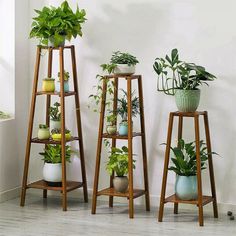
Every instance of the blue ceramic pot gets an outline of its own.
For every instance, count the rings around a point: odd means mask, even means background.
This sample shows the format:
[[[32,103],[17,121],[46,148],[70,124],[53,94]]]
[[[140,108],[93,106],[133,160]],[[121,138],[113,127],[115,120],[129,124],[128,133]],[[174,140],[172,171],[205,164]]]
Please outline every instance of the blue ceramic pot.
[[[64,92],[66,92],[64,93],[69,92],[69,81],[67,80],[68,81],[64,81]],[[59,92],[60,92],[60,81],[57,81],[56,86],[56,91]]]
[[[128,126],[127,122],[122,122],[121,124],[120,122],[119,129],[119,135],[125,136],[128,135]]]
[[[181,176],[177,175],[176,177],[175,190],[176,195],[179,199],[184,200],[193,200],[197,199],[198,195],[197,186],[197,177],[195,176]]]

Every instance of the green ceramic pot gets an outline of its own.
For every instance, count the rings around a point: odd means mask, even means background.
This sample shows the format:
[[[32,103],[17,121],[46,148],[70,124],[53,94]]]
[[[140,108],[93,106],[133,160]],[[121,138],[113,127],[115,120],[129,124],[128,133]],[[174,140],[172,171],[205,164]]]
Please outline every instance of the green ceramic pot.
[[[200,90],[185,90],[177,89],[175,93],[175,99],[178,110],[182,112],[192,112],[196,111],[199,105],[200,99]]]

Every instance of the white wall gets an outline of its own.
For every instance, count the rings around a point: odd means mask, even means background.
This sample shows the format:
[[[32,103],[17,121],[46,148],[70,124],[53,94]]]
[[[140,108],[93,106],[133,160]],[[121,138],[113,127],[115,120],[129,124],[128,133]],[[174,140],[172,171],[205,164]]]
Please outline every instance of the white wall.
[[[177,46],[183,59],[201,64],[218,77],[217,81],[211,83],[209,88],[203,88],[202,93],[200,108],[209,111],[212,142],[213,149],[222,155],[222,158],[216,157],[214,162],[218,197],[219,202],[236,205],[234,182],[236,175],[235,149],[236,145],[234,135],[236,128],[234,121],[235,114],[233,104],[236,97],[236,91],[234,87],[234,78],[236,71],[234,64],[236,60],[235,47],[236,29],[231,26],[235,19],[234,9],[236,5],[235,1],[229,0],[226,5],[224,1],[203,0],[183,0],[179,1],[171,0],[162,1],[158,0],[129,0],[111,1],[107,0],[93,1],[79,0],[80,7],[86,9],[88,20],[83,28],[84,35],[82,39],[78,39],[74,42],[76,46],[80,89],[81,104],[88,184],[91,190],[93,181],[98,123],[98,115],[87,109],[88,97],[92,92],[92,87],[96,82],[95,75],[100,72],[99,65],[108,61],[112,52],[116,50],[127,51],[137,56],[140,61],[136,72],[143,75],[144,94],[149,171],[150,189],[151,195],[155,198],[159,198],[160,192],[164,154],[164,148],[158,144],[166,141],[168,113],[176,109],[173,97],[168,97],[156,91],[156,81],[152,66],[154,59],[158,56],[163,56],[173,48]],[[20,90],[16,96],[16,106],[17,124],[20,125],[16,139],[22,138],[18,144],[20,156],[23,154],[25,135],[24,131],[28,120],[25,115],[28,109],[29,93],[28,86],[32,81],[26,82],[27,78],[23,76],[27,71],[27,57],[17,68],[18,86],[23,82],[25,87],[21,86],[27,96],[20,96]],[[73,100],[68,99],[67,107],[68,127],[75,132],[74,119],[74,107]],[[37,179],[41,174],[37,167],[38,161],[37,156],[38,149],[33,149],[31,168],[33,172],[30,179]],[[19,47],[28,45],[26,29],[28,20],[25,20],[25,24],[20,25],[25,29],[23,34],[19,34],[23,43],[18,45],[18,55],[23,52]],[[139,161],[135,173],[135,183],[136,187],[142,186],[142,170]],[[29,64],[31,68],[34,63],[35,53],[35,42],[31,43]],[[81,176],[75,172],[79,165],[79,161],[75,160],[71,172],[72,177],[76,179]],[[101,186],[106,186],[108,182],[108,176],[105,171],[101,171]],[[174,180],[174,175],[170,174],[167,193],[173,192]],[[185,135],[189,138],[193,137],[191,129],[192,120],[187,125]],[[34,6],[41,6],[45,1],[31,1],[30,15]],[[138,137],[135,143],[134,152],[137,154],[141,153]],[[210,191],[206,172],[204,176],[204,185],[206,192]],[[66,55],[66,69],[69,70],[70,56]],[[49,0],[49,4],[56,5],[63,1]],[[74,8],[77,1],[69,1]],[[37,120],[41,121],[42,117],[39,113]],[[25,6],[24,17],[26,17],[27,6]],[[30,79],[34,72],[30,69]],[[18,170],[23,171],[22,164]],[[135,120],[135,128],[139,127]],[[105,165],[105,157],[101,163]],[[19,56],[16,61],[21,63]],[[141,160],[140,155],[136,159]],[[58,73],[56,68],[54,74]]]

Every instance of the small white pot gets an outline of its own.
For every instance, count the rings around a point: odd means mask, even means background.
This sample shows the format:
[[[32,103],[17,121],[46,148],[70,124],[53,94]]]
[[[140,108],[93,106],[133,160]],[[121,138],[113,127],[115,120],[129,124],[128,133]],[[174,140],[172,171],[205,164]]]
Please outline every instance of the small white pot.
[[[45,163],[43,169],[43,179],[48,182],[62,182],[62,167],[61,163],[51,164],[53,163]]]
[[[61,119],[60,121],[50,120],[50,132],[54,129],[60,129],[61,127]]]
[[[126,64],[117,64],[114,70],[114,74],[121,74],[130,75],[135,73],[135,65],[132,65],[130,66]]]
[[[43,140],[51,138],[50,137],[50,133],[48,128],[39,128],[38,131],[38,139]]]

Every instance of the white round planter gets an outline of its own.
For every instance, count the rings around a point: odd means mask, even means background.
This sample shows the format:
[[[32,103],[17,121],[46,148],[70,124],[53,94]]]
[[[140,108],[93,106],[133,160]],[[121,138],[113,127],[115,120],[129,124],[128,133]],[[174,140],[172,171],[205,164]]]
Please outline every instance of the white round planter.
[[[61,127],[61,121],[50,120],[50,131],[52,131],[54,129],[60,129]]]
[[[57,182],[62,182],[62,167],[61,163],[51,164],[53,163],[45,163],[43,169],[43,179],[48,182],[54,182],[59,183]]]
[[[130,66],[126,64],[117,64],[114,70],[114,74],[121,74],[130,75],[135,73],[135,65]]]
[[[51,138],[50,137],[50,133],[48,128],[39,128],[38,131],[38,139],[43,140]]]

